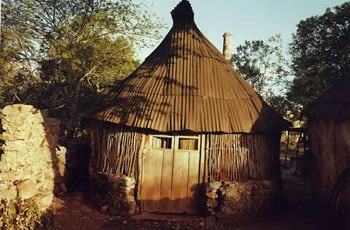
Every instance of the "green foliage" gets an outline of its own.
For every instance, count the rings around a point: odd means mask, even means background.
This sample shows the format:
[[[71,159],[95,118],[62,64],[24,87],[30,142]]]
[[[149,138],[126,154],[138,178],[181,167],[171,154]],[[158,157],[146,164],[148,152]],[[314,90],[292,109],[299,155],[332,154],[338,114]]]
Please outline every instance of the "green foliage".
[[[237,46],[237,51],[233,54],[232,62],[233,66],[240,74],[254,89],[265,101],[282,114],[285,114],[289,111],[294,109],[292,104],[286,99],[285,90],[289,84],[288,73],[288,67],[282,51],[282,40],[279,34],[269,38],[266,42],[261,40],[245,41],[244,45]]]
[[[233,54],[232,62],[233,66],[250,85],[264,98],[265,98],[276,90],[276,86],[282,86],[279,88],[281,91],[286,82],[287,68],[285,59],[282,52],[282,40],[279,34],[271,37],[265,42],[261,40],[245,41],[244,45],[237,46],[237,51]]]
[[[325,92],[330,87],[339,79],[350,77],[350,2],[347,2],[342,5],[329,9],[321,16],[314,16],[301,21],[297,26],[297,32],[293,36],[293,40],[290,51],[292,58],[292,67],[295,77],[289,90],[288,95],[289,99],[301,105],[305,105],[309,103]]]
[[[3,22],[10,25],[5,28],[8,32],[1,35],[2,40],[10,41],[14,40],[25,41],[28,46],[23,47],[17,42],[11,46],[9,42],[3,44],[3,49],[9,50],[7,54],[22,52],[22,55],[9,59],[1,53],[0,58],[6,65],[14,67],[3,71],[2,77],[6,71],[8,76],[0,85],[2,89],[0,99],[4,104],[17,102],[32,104],[39,108],[48,109],[51,116],[61,119],[64,131],[68,138],[77,137],[81,120],[84,114],[93,109],[116,83],[132,72],[139,64],[134,55],[137,48],[153,44],[159,37],[159,30],[163,25],[141,4],[135,4],[130,0],[121,0],[117,1],[107,0],[78,0],[74,1],[66,0],[56,1],[4,0],[2,4],[3,8],[9,15],[4,16]],[[14,35],[18,29],[27,28]],[[17,52],[12,52],[12,46]]]
[[[289,101],[285,95],[271,95],[266,98],[266,102],[276,111],[277,111],[281,114],[288,120],[292,121],[296,121],[299,120],[300,111],[300,107]]]
[[[30,15],[22,8],[25,8],[27,4],[26,2],[21,3],[19,2],[8,0],[3,0],[1,3],[1,22],[0,45],[0,105],[3,105],[7,102],[11,103],[17,98],[17,88],[20,89],[24,87],[26,82],[20,83],[18,80],[29,75],[34,64],[31,60],[33,59],[33,54],[35,53],[33,40],[31,38],[32,33],[31,28],[27,26],[27,23],[30,19]]]
[[[0,207],[0,228],[3,229],[10,229],[8,230],[15,229],[36,229],[40,224],[41,213],[38,208],[37,204],[32,200],[26,200],[24,201],[19,198],[9,201],[1,200]]]
[[[1,36],[0,49],[1,53],[0,58],[0,75],[2,76],[6,73],[11,71],[14,66],[10,64],[13,62],[18,61],[28,55],[28,53],[32,51],[32,41],[30,40],[30,36],[31,32],[24,22],[29,20],[29,16],[22,11],[21,7],[25,7],[25,3],[21,4],[18,4],[13,1],[3,0],[1,3]]]

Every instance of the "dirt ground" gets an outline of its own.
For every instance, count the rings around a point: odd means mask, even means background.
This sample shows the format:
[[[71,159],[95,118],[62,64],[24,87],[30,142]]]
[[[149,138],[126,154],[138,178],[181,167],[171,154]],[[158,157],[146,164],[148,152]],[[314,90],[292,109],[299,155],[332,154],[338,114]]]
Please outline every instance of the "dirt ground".
[[[318,209],[312,204],[310,190],[307,182],[299,177],[295,176],[291,171],[283,171],[283,177],[284,189],[283,198],[279,207],[271,213],[259,217],[253,220],[249,220],[237,223],[231,218],[220,219],[186,216],[161,216],[153,217],[137,216],[133,218],[126,218],[110,216],[94,208],[83,193],[68,193],[59,197],[55,198],[52,208],[55,215],[55,228],[59,230],[65,230],[69,229],[76,230],[115,229],[212,229],[225,229],[248,230],[253,230],[257,229],[262,230],[266,229],[271,230],[290,230],[294,229],[301,230],[308,230],[333,229],[329,220],[329,216],[325,211]]]

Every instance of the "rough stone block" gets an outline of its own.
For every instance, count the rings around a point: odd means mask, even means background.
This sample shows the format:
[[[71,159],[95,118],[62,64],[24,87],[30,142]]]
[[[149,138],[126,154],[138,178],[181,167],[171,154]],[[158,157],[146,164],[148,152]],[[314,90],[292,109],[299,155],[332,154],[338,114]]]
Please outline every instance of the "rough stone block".
[[[31,105],[20,104],[16,104],[14,105],[10,105],[6,106],[2,109],[2,113],[5,115],[9,115],[8,116],[21,114],[32,113],[32,109],[35,108]]]
[[[33,112],[33,117],[32,119],[37,123],[43,123],[45,121],[45,117],[44,119],[45,115],[43,113],[38,110],[37,111],[33,111],[34,113]]]
[[[207,200],[207,204],[206,202],[207,207],[212,208],[216,208],[218,204],[217,200],[215,199],[211,199]]]
[[[51,204],[53,200],[54,194],[51,192],[42,194],[40,193],[35,196],[34,199],[38,205],[40,210],[43,211],[47,209]]]
[[[211,191],[207,193],[206,194],[207,198],[210,199],[216,199],[217,198],[217,194],[216,191]]]
[[[0,200],[5,199],[10,200],[15,199],[17,195],[17,191],[15,187],[13,186],[9,186],[7,184],[5,188],[1,187],[0,188]]]
[[[207,189],[208,193],[210,191],[215,191],[219,189],[222,185],[222,182],[218,181],[213,181],[215,182],[211,182],[207,184]]]
[[[56,152],[57,166],[57,170],[58,176],[63,177],[65,172],[66,164],[66,159],[67,149],[65,147],[61,146],[60,145],[57,149],[56,147]]]
[[[64,193],[67,192],[67,189],[65,184],[64,183],[60,183],[59,186],[60,190]]]
[[[5,152],[9,151],[22,152],[28,153],[29,149],[27,143],[23,140],[17,140],[19,139],[12,141],[6,141],[4,146],[3,144],[3,151]]]
[[[25,132],[21,131],[11,130],[5,130],[7,131],[3,133],[4,140],[7,141],[24,140],[26,136],[25,137]]]
[[[134,178],[126,176],[123,177],[125,185],[127,190],[134,189],[136,182]]]
[[[242,199],[242,195],[248,195],[247,193],[250,191],[249,188],[242,188],[242,185],[238,184],[237,185],[233,184],[228,185],[230,186],[225,187],[224,192],[222,192],[224,200],[228,200],[236,202],[240,201]]]
[[[11,164],[7,159],[7,155],[3,154],[1,157],[0,164],[0,173],[8,171],[12,170],[11,169]]]
[[[53,192],[54,190],[54,178],[52,177],[45,177],[44,174],[40,174],[42,175],[41,177],[37,176],[36,178],[36,182],[39,184],[39,190],[42,191],[48,191]]]
[[[30,180],[26,180],[22,181],[16,185],[19,197],[23,199],[28,199],[34,196],[39,192],[40,184],[36,183],[36,181],[29,179]]]
[[[5,171],[0,173],[0,182],[1,180],[10,181],[15,181],[22,177],[20,176],[22,175],[21,172],[16,170],[17,171]],[[1,183],[0,185],[0,191],[1,189]]]

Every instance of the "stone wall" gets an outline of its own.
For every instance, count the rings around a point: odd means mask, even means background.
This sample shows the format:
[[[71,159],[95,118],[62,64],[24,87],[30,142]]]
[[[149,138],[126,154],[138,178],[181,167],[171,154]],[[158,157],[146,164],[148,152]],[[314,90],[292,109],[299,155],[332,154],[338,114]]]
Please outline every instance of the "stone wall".
[[[231,216],[237,219],[242,219],[254,216],[266,209],[274,203],[274,201],[280,194],[281,189],[276,183],[270,180],[252,180],[250,181],[241,182],[235,181],[227,181],[223,182],[217,181],[208,183],[206,187],[206,210],[208,215]]]
[[[65,154],[66,152],[64,147],[58,147],[58,141],[57,137],[59,130],[59,120],[48,117],[46,113],[34,108],[30,105],[24,105],[19,104],[6,106],[1,112],[1,124],[3,129],[2,138],[4,142],[2,146],[3,151],[0,157],[0,200],[5,199],[13,199],[18,196],[23,199],[27,199],[32,198],[37,202],[41,210],[45,210],[52,202],[55,190],[57,192],[64,191],[63,176],[65,168]]]
[[[106,211],[110,214],[120,216],[128,216],[133,214],[137,212],[137,205],[135,199],[135,188],[136,182],[134,178],[126,176],[116,176],[111,174],[103,173],[98,173],[91,176],[90,179],[90,190],[89,192],[91,200],[102,210],[100,211]]]

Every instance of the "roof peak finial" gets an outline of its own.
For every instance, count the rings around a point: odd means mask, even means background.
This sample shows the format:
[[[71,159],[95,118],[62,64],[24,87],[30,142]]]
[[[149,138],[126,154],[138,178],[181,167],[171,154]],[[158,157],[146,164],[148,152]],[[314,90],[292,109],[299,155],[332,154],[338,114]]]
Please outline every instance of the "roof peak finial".
[[[191,5],[188,0],[182,0],[171,12],[172,17],[174,22],[183,21],[193,21],[194,19],[194,14]]]

